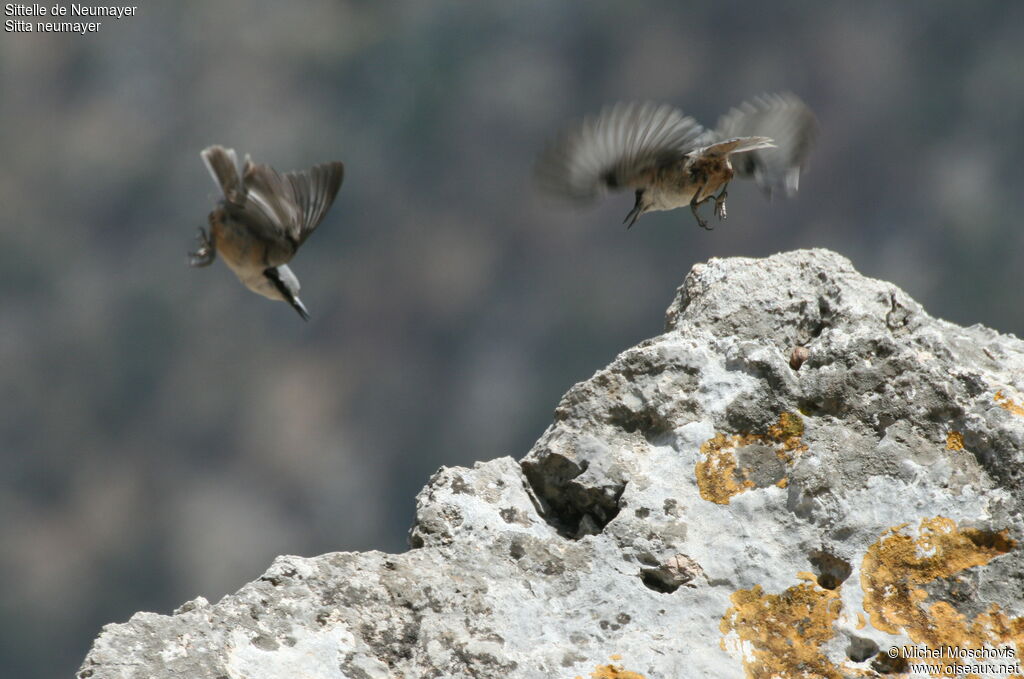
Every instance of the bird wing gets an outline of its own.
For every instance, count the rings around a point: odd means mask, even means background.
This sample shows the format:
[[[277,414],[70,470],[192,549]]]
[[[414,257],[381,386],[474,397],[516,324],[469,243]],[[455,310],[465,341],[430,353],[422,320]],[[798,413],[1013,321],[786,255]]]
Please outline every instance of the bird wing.
[[[318,165],[307,170],[290,172],[282,175],[268,165],[252,163],[247,157],[243,178],[248,193],[249,203],[258,209],[277,233],[277,237],[286,237],[297,246],[302,244],[320,223],[333,202],[342,182],[344,171],[342,162],[334,162]]]
[[[776,148],[745,153],[732,159],[733,168],[739,176],[752,176],[758,184],[770,197],[775,190],[783,190],[788,197],[798,190],[800,173],[806,166],[806,160],[817,136],[818,126],[814,115],[802,100],[790,93],[759,96],[734,108],[720,118],[713,134],[717,140],[756,135],[767,137],[773,141]]]
[[[290,185],[299,213],[298,230],[294,235],[300,245],[321,222],[332,204],[344,178],[344,165],[340,162],[331,162],[314,166],[309,170],[286,173],[284,177]]]
[[[582,202],[592,200],[611,190],[633,187],[643,174],[659,165],[680,158],[695,147],[703,129],[695,120],[670,106],[648,103],[620,103],[602,110],[596,117],[584,119],[569,128],[543,151],[537,162],[536,175],[540,186],[548,192]]]
[[[775,148],[775,145],[771,139],[767,137],[754,136],[750,137],[738,137],[716,142],[696,150],[699,153],[703,156],[729,156],[733,154],[741,154],[763,149]]]
[[[258,220],[260,228],[269,231],[265,234],[276,240],[286,238],[297,243],[301,227],[302,213],[295,194],[292,183],[267,164],[254,163],[247,155],[243,171],[243,182],[247,192],[247,211],[254,217],[256,213],[263,218]]]

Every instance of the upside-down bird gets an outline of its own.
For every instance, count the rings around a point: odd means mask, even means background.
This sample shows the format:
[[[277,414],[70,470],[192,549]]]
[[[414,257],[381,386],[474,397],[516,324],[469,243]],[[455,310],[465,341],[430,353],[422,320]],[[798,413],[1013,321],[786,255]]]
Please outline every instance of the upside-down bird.
[[[340,161],[317,165],[308,170],[280,174],[268,165],[253,163],[247,155],[240,175],[235,150],[213,145],[202,151],[201,156],[224,196],[209,214],[209,230],[199,229],[199,250],[190,254],[190,265],[194,267],[209,266],[218,252],[228,266],[249,289],[270,299],[288,302],[306,321],[310,315],[297,295],[301,284],[287,265],[299,248],[322,221],[333,202],[343,180],[344,168]]]
[[[780,189],[788,196],[797,192],[800,174],[818,132],[815,116],[799,98],[791,94],[763,95],[743,104],[722,116],[714,130],[705,130],[698,122],[671,106],[648,103],[620,103],[603,109],[596,117],[586,118],[572,125],[542,152],[537,163],[537,178],[543,190],[580,202],[592,201],[610,191],[629,189],[635,190],[635,205],[623,221],[630,227],[646,212],[689,206],[700,227],[711,229],[696,208],[713,198],[715,215],[721,220],[726,218],[727,187],[733,176],[752,177],[769,197]]]

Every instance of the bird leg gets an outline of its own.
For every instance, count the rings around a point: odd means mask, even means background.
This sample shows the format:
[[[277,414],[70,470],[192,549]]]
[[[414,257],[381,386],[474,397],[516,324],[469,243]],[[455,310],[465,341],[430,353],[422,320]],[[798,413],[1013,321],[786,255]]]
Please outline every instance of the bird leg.
[[[189,265],[193,267],[204,267],[209,265],[215,260],[216,251],[209,234],[203,227],[198,227],[199,234],[197,238],[200,246],[198,250],[190,253]]]
[[[727,196],[727,183],[716,198],[715,196],[715,203],[714,212],[720,221],[726,219],[727,215],[725,200]]]
[[[694,195],[690,202],[691,211],[697,222],[698,226],[709,231],[713,229],[699,214],[697,208],[700,205],[707,201],[709,197],[698,202],[697,197],[700,193],[699,189]]]
[[[626,216],[626,217],[622,223],[627,224],[627,229],[630,229],[643,212],[643,196],[644,192],[642,189],[636,191],[636,198],[634,207]]]

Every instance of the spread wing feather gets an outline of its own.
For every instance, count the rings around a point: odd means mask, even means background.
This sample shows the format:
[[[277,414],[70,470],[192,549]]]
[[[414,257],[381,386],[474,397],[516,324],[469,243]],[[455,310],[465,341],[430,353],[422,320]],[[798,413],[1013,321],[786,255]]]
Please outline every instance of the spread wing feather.
[[[269,165],[253,163],[247,156],[243,172],[243,181],[248,193],[249,205],[256,208],[276,230],[278,239],[282,236],[297,241],[302,213],[297,202],[293,185]]]
[[[268,165],[255,163],[247,156],[240,176],[235,150],[215,145],[203,150],[201,154],[213,179],[220,187],[228,204],[235,210],[248,214],[247,224],[260,236],[273,242],[285,238],[296,246],[301,245],[322,221],[334,200],[343,180],[344,168],[341,162],[325,163],[306,170],[281,174]]]
[[[816,118],[804,102],[792,93],[762,95],[731,110],[720,118],[713,134],[720,139],[757,135],[771,138],[777,148],[754,151],[733,157],[732,164],[738,175],[752,177],[769,196],[780,189],[788,196],[795,194],[799,186],[800,173],[806,166],[807,158],[816,138],[818,129]]]
[[[285,177],[291,186],[298,211],[298,217],[294,236],[300,245],[313,232],[323,219],[334,200],[343,180],[345,168],[341,162],[332,162],[315,166],[309,170],[286,173]]]
[[[648,103],[620,103],[602,110],[596,117],[584,119],[567,130],[543,151],[537,162],[536,175],[540,186],[548,192],[582,202],[592,200],[611,190],[631,187],[640,175],[660,164],[680,158],[695,147],[703,129],[695,120],[670,106]]]

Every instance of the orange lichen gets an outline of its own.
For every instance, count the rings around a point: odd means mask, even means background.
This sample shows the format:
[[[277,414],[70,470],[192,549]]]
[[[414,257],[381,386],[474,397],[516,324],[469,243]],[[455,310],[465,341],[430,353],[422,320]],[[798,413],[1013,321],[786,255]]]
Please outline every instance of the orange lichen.
[[[606,665],[601,665],[596,667],[594,672],[590,674],[591,679],[646,679],[642,674],[630,671],[624,669],[622,665],[615,665],[610,664]],[[611,660],[616,661],[621,659],[620,655],[616,654],[611,656]],[[577,676],[576,679],[583,679]]]
[[[949,450],[960,451],[964,450],[964,443],[963,434],[958,431],[950,431],[946,438],[946,448]]]
[[[735,453],[735,448],[742,444],[739,436],[728,437],[720,433],[702,444],[700,453],[705,457],[695,465],[695,473],[701,496],[704,500],[727,505],[732,497],[746,490],[756,487],[753,481],[748,478],[749,470],[738,468],[738,462]]]
[[[816,575],[809,571],[801,571],[796,574],[797,579],[809,583],[817,583],[818,579]]]
[[[840,679],[850,675],[850,669],[837,666],[828,659],[820,647],[835,636],[834,625],[842,609],[839,590],[828,590],[811,583],[803,583],[789,588],[779,595],[765,594],[759,584],[748,590],[740,590],[731,595],[733,606],[727,611],[720,624],[720,630],[725,636],[733,632],[743,643],[743,663],[747,676],[752,678],[767,677],[789,678],[806,677],[820,677],[824,679]]]
[[[994,399],[999,406],[1012,413],[1020,416],[1024,416],[1024,406],[1021,406],[1012,399],[1004,395],[1002,391],[1000,390],[995,392]]]
[[[982,566],[1018,547],[1006,530],[996,532],[960,527],[952,520],[941,516],[922,520],[915,533],[906,523],[892,528],[868,549],[861,564],[861,586],[864,593],[864,610],[875,629],[894,635],[905,633],[914,643],[933,649],[951,647],[961,650],[1013,646],[1017,659],[1024,653],[1024,617],[1010,618],[996,603],[972,618],[958,610],[953,603],[932,598],[923,586],[945,579],[949,586],[943,589],[955,603],[971,593],[961,593],[959,587],[970,587],[956,580],[956,575],[967,569]],[[833,678],[878,675],[873,671],[832,663],[821,649],[834,637],[842,609],[839,589],[826,589],[814,583],[814,573],[800,572],[796,577],[805,581],[777,595],[765,594],[760,586],[734,592],[731,606],[721,620],[721,649],[741,654],[747,678],[794,679],[808,677]],[[952,655],[936,664],[938,675],[975,677],[964,664],[978,661]],[[858,610],[855,625],[858,630],[867,626],[866,616]],[[897,666],[906,666],[906,660],[897,657]]]
[[[782,445],[782,450],[789,452],[806,450],[806,446],[802,442],[802,437],[804,433],[804,425],[801,417],[793,413],[783,412],[779,417],[779,422],[769,427],[767,438]]]
[[[993,532],[958,527],[952,519],[941,516],[921,521],[916,538],[907,533],[907,524],[894,527],[867,550],[861,567],[861,583],[864,594],[864,607],[874,628],[892,634],[905,632],[912,641],[930,648],[954,647],[968,649],[1015,644],[1018,657],[1024,650],[1024,618],[1008,618],[995,603],[984,613],[970,619],[946,601],[929,602],[930,595],[922,586],[939,580],[948,579],[967,569],[984,565],[1015,548],[1017,543],[1008,537],[1007,531]],[[960,664],[962,660],[950,659],[949,664]]]
[[[758,486],[750,479],[750,470],[738,464],[737,451],[747,446],[758,444],[772,446],[777,457],[784,463],[791,462],[795,454],[808,449],[802,441],[804,426],[801,417],[794,413],[783,412],[779,417],[778,422],[770,426],[765,434],[745,434],[727,435],[719,433],[702,444],[700,449],[703,459],[696,464],[695,474],[701,498],[719,504],[728,504],[732,497]],[[773,484],[783,488],[788,485],[788,479],[784,477]]]

